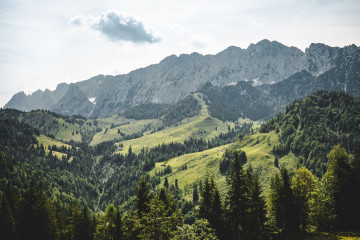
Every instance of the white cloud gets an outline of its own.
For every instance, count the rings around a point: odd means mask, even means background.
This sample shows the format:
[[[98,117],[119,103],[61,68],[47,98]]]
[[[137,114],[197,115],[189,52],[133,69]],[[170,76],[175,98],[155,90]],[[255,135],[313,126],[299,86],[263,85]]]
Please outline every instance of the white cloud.
[[[142,42],[154,43],[160,41],[160,38],[156,37],[152,32],[146,28],[143,23],[132,16],[120,13],[114,10],[102,13],[99,17],[88,15],[90,16],[79,15],[72,17],[69,22],[71,25],[78,26],[86,26],[98,31],[112,41],[128,41],[136,43],[144,43]]]

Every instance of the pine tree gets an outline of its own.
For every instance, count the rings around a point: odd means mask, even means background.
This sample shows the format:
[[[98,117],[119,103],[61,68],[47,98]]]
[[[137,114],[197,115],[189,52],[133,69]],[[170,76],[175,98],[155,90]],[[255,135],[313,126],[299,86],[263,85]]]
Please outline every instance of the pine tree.
[[[105,220],[105,227],[106,235],[105,233],[106,238],[110,240],[114,240],[115,238],[116,227],[115,224],[116,210],[113,204],[110,204],[107,208],[105,212],[104,218]]]
[[[167,190],[169,187],[169,183],[167,177],[166,176],[164,182],[164,186]]]
[[[299,225],[298,221],[298,214],[295,203],[295,199],[292,191],[290,181],[290,177],[286,168],[281,169],[281,178],[277,173],[272,181],[270,197],[271,214],[274,216],[275,226],[284,233],[297,231]]]
[[[360,143],[355,150],[354,158],[353,159],[351,163],[351,172],[350,183],[351,181],[350,192],[351,200],[349,208],[351,209],[351,213],[349,217],[349,222],[351,230],[353,230],[360,231],[360,220],[359,222],[358,218],[360,215],[360,193],[359,189],[360,183]]]
[[[2,194],[2,197],[0,201],[0,231],[1,239],[8,240],[14,239],[15,237],[16,232],[15,225],[15,220],[13,214],[11,210],[11,207],[9,203],[5,194]]]
[[[50,201],[45,194],[41,185],[36,184],[34,180],[32,180],[29,187],[24,194],[22,201],[20,202],[20,206],[19,211],[20,215],[19,220],[20,218],[19,227],[20,225],[19,233],[21,239],[36,239],[40,240],[51,239],[55,239],[56,230],[55,219],[53,209]]]
[[[203,186],[203,191],[200,193],[201,197],[199,203],[199,211],[198,213],[200,218],[209,219],[210,217],[211,207],[212,199],[213,187],[209,178],[205,178]]]
[[[218,190],[216,187],[214,187],[211,205],[210,215],[210,219],[208,219],[211,224],[216,231],[219,238],[223,238],[225,235],[224,231],[223,212],[222,204],[219,191]]]
[[[145,213],[143,217],[137,223],[136,228],[140,231],[138,236],[142,239],[169,239],[175,235],[177,231],[177,227],[182,225],[182,219],[180,211],[176,211],[169,215],[165,205],[162,201],[157,198],[153,198],[149,207],[149,212]]]
[[[349,223],[350,218],[352,209],[350,209],[352,196],[350,195],[351,191],[350,184],[350,167],[348,161],[349,157],[345,150],[338,145],[337,144],[330,152],[327,156],[329,160],[328,170],[322,179],[326,196],[330,201],[330,207],[329,211],[335,216],[334,221],[334,227],[344,230],[348,228],[351,223]]]
[[[123,235],[122,224],[122,219],[120,207],[117,207],[115,214],[114,225],[114,240],[118,240],[122,239]]]
[[[148,212],[149,210],[149,206],[151,198],[149,189],[148,184],[144,178],[143,175],[140,179],[136,193],[135,208],[136,206],[137,213],[139,218],[140,218],[144,215],[143,214]]]
[[[263,195],[262,197],[262,193],[259,178],[257,175],[252,177],[252,183],[251,181],[249,208],[249,221],[250,225],[249,228],[251,228],[247,231],[249,239],[261,239],[264,235],[264,227],[266,220],[266,205]]]
[[[175,179],[175,185],[176,189],[179,189],[178,184],[178,179]]]
[[[247,192],[245,176],[240,160],[237,150],[234,154],[234,162],[230,174],[228,178],[228,184],[229,188],[226,197],[225,202],[227,215],[228,219],[229,233],[232,239],[239,239],[243,238],[244,227],[246,223],[247,217],[247,197],[246,199]]]
[[[197,204],[198,200],[199,200],[199,196],[197,188],[197,186],[198,185],[194,184],[193,189],[193,203],[196,204]]]

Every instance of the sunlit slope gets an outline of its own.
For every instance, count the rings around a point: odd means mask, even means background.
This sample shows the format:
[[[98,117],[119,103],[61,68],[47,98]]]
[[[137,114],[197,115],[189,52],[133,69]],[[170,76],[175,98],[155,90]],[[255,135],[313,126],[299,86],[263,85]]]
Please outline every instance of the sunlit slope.
[[[102,131],[95,134],[89,145],[94,145],[98,144],[102,142],[115,140],[121,138],[120,132],[127,135],[135,134],[136,133],[149,131],[150,130],[143,131],[147,128],[152,129],[156,128],[160,126],[160,121],[156,119],[142,120],[137,120],[122,118],[118,118],[114,116],[102,119],[98,119],[98,121],[102,127]]]
[[[187,154],[171,159],[166,162],[157,163],[155,169],[152,170],[150,174],[155,176],[155,171],[158,172],[165,169],[168,165],[172,167],[172,173],[162,176],[160,187],[163,186],[164,178],[167,177],[170,184],[175,184],[175,179],[177,179],[179,188],[181,189],[188,200],[191,200],[192,196],[193,184],[199,184],[200,179],[204,179],[205,176],[213,176],[216,183],[223,195],[226,191],[226,177],[219,172],[219,165],[222,158],[223,154],[227,148],[240,149],[246,152],[248,162],[244,165],[244,169],[248,168],[250,164],[254,172],[258,174],[263,184],[263,188],[265,195],[267,195],[271,177],[280,170],[274,166],[275,157],[272,153],[273,146],[278,144],[278,136],[273,132],[269,133],[257,133],[250,135],[244,137],[241,141],[207,150],[202,152]],[[292,172],[296,167],[295,157],[292,153],[279,159],[279,166],[285,166]],[[182,170],[182,166],[185,166],[186,165],[187,169]]]
[[[36,138],[38,142],[39,145],[43,145],[45,152],[45,153],[49,154],[50,150],[51,147],[55,146],[58,148],[65,147],[69,149],[71,148],[71,146],[67,144],[65,144],[61,142],[45,136],[43,135],[38,135],[40,136],[36,136]],[[67,155],[68,154],[57,151],[52,151],[52,154],[56,156],[57,158],[61,160],[64,157],[68,158],[67,157]]]
[[[207,107],[200,94],[194,94],[194,96],[199,102],[201,106],[201,110],[199,115],[189,118],[184,119],[176,125],[168,127],[160,131],[156,132],[152,134],[147,134],[139,138],[120,142],[124,145],[123,153],[128,151],[129,146],[131,146],[132,150],[136,152],[140,150],[144,147],[154,147],[162,143],[178,142],[182,142],[192,137],[195,138],[211,139],[220,134],[221,132],[226,133],[229,125],[232,129],[234,126],[234,124],[229,122],[223,122],[217,119],[210,116],[208,112]]]

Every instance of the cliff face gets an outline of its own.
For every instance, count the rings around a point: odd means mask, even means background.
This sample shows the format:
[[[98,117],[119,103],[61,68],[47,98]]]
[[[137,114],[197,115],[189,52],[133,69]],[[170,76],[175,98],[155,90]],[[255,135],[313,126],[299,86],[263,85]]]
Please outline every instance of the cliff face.
[[[37,108],[48,109],[62,113],[73,114],[81,114],[94,117],[103,117],[143,103],[173,103],[183,99],[191,93],[199,90],[205,83],[209,82],[213,85],[219,87],[234,85],[240,81],[251,81],[254,87],[264,84],[275,84],[305,70],[314,77],[314,89],[326,88],[329,83],[336,90],[342,90],[349,91],[349,85],[353,94],[359,94],[359,73],[354,70],[359,62],[359,48],[354,45],[343,48],[330,47],[323,44],[313,44],[304,52],[294,47],[288,47],[275,41],[262,40],[256,44],[252,44],[246,49],[231,47],[215,55],[201,55],[197,53],[169,56],[157,64],[133,71],[126,75],[110,76],[99,75],[88,80],[76,83],[77,88],[82,94],[82,98],[74,98],[73,94],[68,93],[71,89],[68,84],[62,84],[54,91],[38,91],[29,96],[19,93],[15,95],[4,107],[9,108],[15,108],[28,111]],[[294,81],[297,91],[301,91],[301,86]],[[74,106],[71,110],[66,106]],[[291,85],[286,88],[293,88]],[[337,76],[335,81],[334,74]]]

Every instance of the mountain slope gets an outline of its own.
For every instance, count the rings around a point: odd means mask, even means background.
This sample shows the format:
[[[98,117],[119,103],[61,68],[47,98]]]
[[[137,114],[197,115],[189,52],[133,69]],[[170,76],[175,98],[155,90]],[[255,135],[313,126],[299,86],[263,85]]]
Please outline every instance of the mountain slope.
[[[312,170],[317,176],[321,176],[326,172],[327,160],[326,155],[335,145],[340,144],[349,152],[353,152],[355,148],[360,142],[360,99],[343,93],[322,91],[314,94],[302,100],[299,100],[288,106],[284,112],[278,115],[262,125],[260,131],[264,133],[274,131],[279,133],[279,144],[274,147],[274,154],[280,157],[287,154],[292,153],[299,157],[299,163]]]
[[[38,108],[45,109],[52,109],[62,113],[71,114],[83,114],[93,117],[105,117],[141,104],[150,103],[174,103],[183,99],[191,93],[199,90],[207,81],[218,88],[228,85],[233,85],[240,81],[252,81],[254,86],[261,90],[265,89],[259,84],[268,84],[277,83],[302,71],[306,71],[316,78],[313,89],[318,90],[343,90],[358,96],[359,92],[359,48],[353,45],[344,48],[330,47],[323,44],[312,44],[305,52],[293,47],[288,47],[274,41],[263,40],[256,44],[252,44],[246,49],[231,47],[215,55],[201,55],[197,53],[185,54],[178,56],[173,55],[166,58],[159,63],[133,71],[126,75],[110,76],[100,75],[75,84],[84,96],[78,99],[73,98],[73,94],[66,92],[75,90],[63,83],[54,91],[39,91],[27,97],[24,93],[18,93],[6,104],[4,108],[14,108],[27,111]],[[274,101],[283,97],[292,86],[285,89],[269,100]],[[93,99],[94,109],[90,111],[90,105],[85,99]],[[65,103],[73,103],[67,110]],[[74,106],[82,106],[77,108],[70,109]],[[290,102],[286,102],[282,105],[286,105]],[[62,98],[62,103],[58,102]]]

